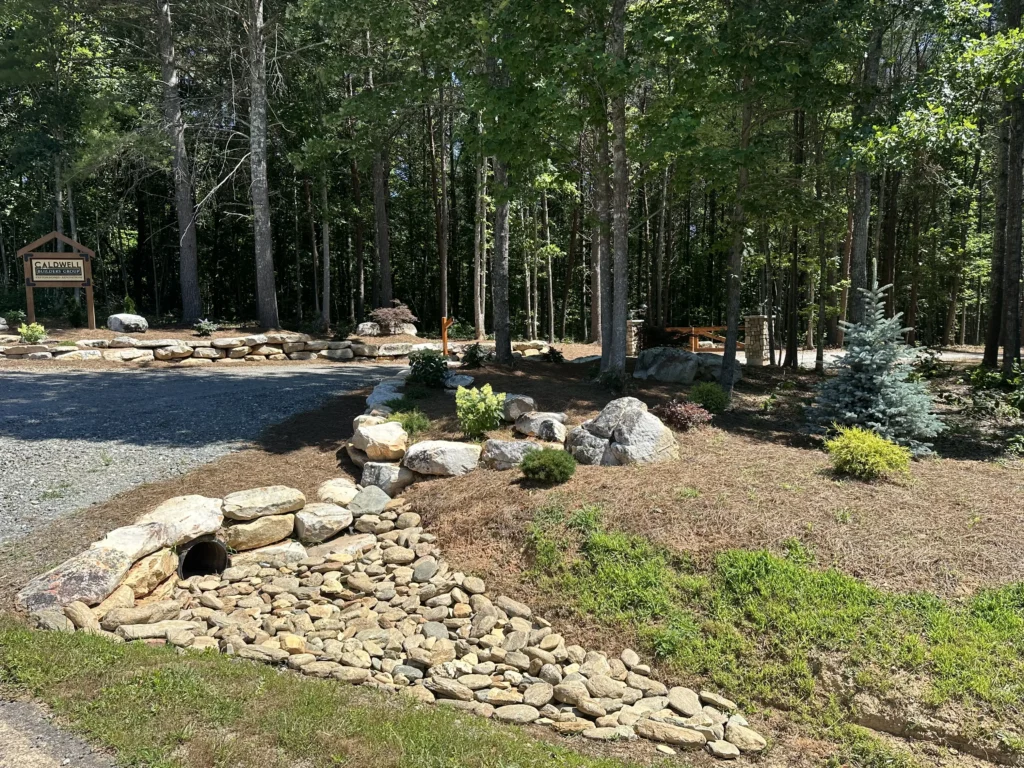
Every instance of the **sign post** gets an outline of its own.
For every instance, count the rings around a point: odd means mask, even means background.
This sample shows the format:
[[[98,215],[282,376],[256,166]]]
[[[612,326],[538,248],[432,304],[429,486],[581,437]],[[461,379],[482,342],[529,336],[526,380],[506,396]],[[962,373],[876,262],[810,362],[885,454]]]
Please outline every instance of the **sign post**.
[[[96,326],[91,262],[95,255],[93,251],[73,240],[57,232],[52,232],[20,249],[17,255],[24,260],[24,272],[26,291],[26,304],[28,323],[35,323],[34,288],[84,288],[87,306],[88,329],[95,330]],[[37,251],[36,249],[53,240],[57,240],[71,247],[71,252]]]
[[[447,317],[443,317],[441,325],[442,339],[443,354],[446,358],[449,354],[448,349],[448,328],[455,323],[455,320]]]

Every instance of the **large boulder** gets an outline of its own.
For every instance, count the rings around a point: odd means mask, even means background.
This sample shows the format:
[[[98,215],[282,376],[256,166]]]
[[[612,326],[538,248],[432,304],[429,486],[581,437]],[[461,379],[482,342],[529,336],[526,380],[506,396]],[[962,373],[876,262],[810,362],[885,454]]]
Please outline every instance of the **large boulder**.
[[[62,607],[72,602],[79,601],[91,606],[100,603],[115,590],[128,572],[133,562],[132,558],[124,552],[116,549],[90,548],[69,559],[51,570],[31,580],[17,595],[16,602],[19,608],[31,613]]]
[[[226,517],[236,520],[247,521],[270,515],[279,515],[300,510],[305,504],[305,496],[301,491],[286,486],[276,485],[245,490],[227,495],[224,500],[223,512]]]
[[[236,524],[226,528],[223,537],[227,546],[237,551],[251,550],[267,546],[283,540],[291,535],[295,525],[295,516],[292,514],[262,516],[251,522]]]
[[[139,315],[124,313],[120,313],[109,316],[107,320],[107,327],[112,331],[119,333],[145,333],[149,328],[147,319]]]
[[[650,412],[634,410],[626,414],[615,429],[610,447],[618,463],[624,465],[657,463],[679,458],[679,452],[674,433]]]
[[[295,515],[295,536],[304,543],[319,543],[331,538],[350,526],[353,520],[353,516],[351,512],[338,505],[327,503],[314,503],[308,505]]]
[[[102,539],[92,544],[90,548],[116,550],[122,552],[133,562],[160,549],[169,546],[166,527],[162,523],[150,522],[121,527],[113,530]]]
[[[510,393],[506,393],[505,400],[503,406],[503,418],[505,422],[514,423],[520,416],[537,410],[535,400],[531,397],[525,395]]]
[[[373,409],[383,405],[390,400],[396,399],[402,396],[401,390],[404,384],[404,379],[396,378],[389,378],[377,384],[366,401],[368,409]]]
[[[380,326],[374,322],[364,322],[357,325],[355,329],[355,336],[368,337],[379,336],[381,332]]]
[[[389,496],[393,497],[414,482],[415,476],[413,472],[397,463],[379,462],[366,462],[363,467],[361,483],[365,488],[373,486],[382,490]]]
[[[481,464],[486,468],[496,470],[508,470],[518,467],[523,458],[528,454],[534,451],[540,450],[543,446],[537,443],[525,440],[496,440],[492,439],[485,442],[481,454]]]
[[[566,418],[565,414],[557,413],[532,411],[521,415],[516,420],[514,429],[521,434],[536,437],[542,441],[563,443],[566,437],[567,431],[565,424]]]
[[[721,374],[722,356],[712,352],[694,353],[683,349],[668,347],[654,347],[640,351],[634,371],[634,378],[687,385],[692,384],[695,380],[710,381],[718,381]],[[740,364],[736,361],[734,371],[734,380],[738,381],[743,376]]]
[[[570,432],[566,440],[566,450],[575,458],[578,463],[586,465],[594,465],[613,466],[619,464],[611,450],[609,440],[597,436],[588,431],[587,427],[590,421],[583,425],[575,428]]]
[[[481,452],[480,446],[466,443],[434,440],[416,443],[407,450],[403,463],[406,468],[421,474],[436,476],[459,476],[474,470],[478,465]]]
[[[611,438],[615,429],[626,415],[635,412],[645,412],[649,409],[645,403],[633,397],[623,397],[611,401],[604,407],[598,416],[586,425],[588,431],[595,436],[607,439]]]
[[[222,513],[223,501],[198,495],[186,495],[169,499],[138,519],[136,524],[159,523],[165,527],[165,546],[174,547],[202,536],[214,533],[222,526],[224,517]]]
[[[404,455],[408,444],[408,435],[399,422],[385,422],[380,424],[370,425],[363,425],[357,428],[350,442],[352,446],[364,452],[370,461],[389,461],[401,459]]]

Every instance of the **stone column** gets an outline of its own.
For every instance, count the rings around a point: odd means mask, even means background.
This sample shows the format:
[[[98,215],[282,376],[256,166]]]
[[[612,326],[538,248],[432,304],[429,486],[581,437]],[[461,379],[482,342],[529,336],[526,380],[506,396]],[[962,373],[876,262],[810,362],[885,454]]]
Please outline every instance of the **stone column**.
[[[744,350],[747,365],[757,367],[764,366],[767,361],[766,355],[768,338],[767,316],[761,315],[745,316],[745,333]]]
[[[627,345],[627,356],[638,356],[640,349],[642,331],[644,320],[629,320],[627,323],[626,341]]]

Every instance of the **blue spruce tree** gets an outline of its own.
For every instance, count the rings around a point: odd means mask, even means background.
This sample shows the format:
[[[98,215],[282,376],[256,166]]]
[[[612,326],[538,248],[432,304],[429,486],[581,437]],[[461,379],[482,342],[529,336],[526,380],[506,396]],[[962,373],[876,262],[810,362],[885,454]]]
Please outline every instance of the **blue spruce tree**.
[[[871,290],[862,289],[865,308],[862,322],[843,323],[848,344],[845,354],[835,362],[839,373],[820,385],[816,401],[809,411],[810,423],[826,430],[834,426],[859,426],[910,449],[916,456],[931,453],[931,445],[923,441],[940,433],[945,427],[937,416],[932,413],[932,399],[923,382],[909,380],[909,364],[914,358],[914,352],[904,344],[902,334],[907,330],[901,327],[901,313],[887,319],[884,313],[885,293],[891,286],[879,287],[875,277]]]

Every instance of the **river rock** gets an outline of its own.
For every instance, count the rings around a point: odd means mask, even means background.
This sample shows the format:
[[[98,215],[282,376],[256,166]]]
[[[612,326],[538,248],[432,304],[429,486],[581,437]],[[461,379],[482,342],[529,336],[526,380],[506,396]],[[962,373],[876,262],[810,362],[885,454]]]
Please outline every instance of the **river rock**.
[[[314,503],[308,505],[294,516],[295,520],[295,536],[304,543],[319,543],[331,538],[350,526],[353,520],[353,516],[351,512],[338,505],[327,503]]]
[[[705,745],[706,739],[702,734],[695,730],[649,719],[641,719],[634,726],[637,734],[643,738],[686,748],[696,749]]]
[[[481,454],[481,464],[486,468],[496,470],[509,470],[519,466],[520,462],[527,454],[542,448],[539,444],[525,440],[498,440],[492,439],[485,442]]]
[[[110,315],[107,320],[107,328],[117,333],[145,333],[149,328],[147,319],[139,315],[124,313]]]
[[[357,558],[374,547],[376,543],[376,537],[372,534],[357,534],[335,538],[325,543],[308,548],[308,556],[312,558],[325,558],[329,559],[333,556],[349,556]]]
[[[432,440],[414,444],[407,450],[403,463],[405,467],[417,473],[435,476],[460,476],[477,468],[481,452],[480,446],[464,443],[450,441]]]
[[[494,718],[499,721],[523,725],[530,723],[538,719],[541,716],[537,709],[532,706],[524,704],[512,704],[498,707],[494,710]]]
[[[246,521],[269,515],[279,515],[300,510],[305,504],[305,496],[301,491],[285,486],[278,485],[251,489],[230,494],[225,497],[223,512],[226,517],[236,520]]]
[[[270,545],[280,541],[291,535],[295,526],[295,515],[291,514],[271,515],[255,519],[251,522],[232,525],[225,528],[223,536],[225,544],[230,548],[239,551],[251,550]]]
[[[725,740],[736,746],[740,751],[748,753],[756,753],[764,750],[766,746],[766,742],[764,738],[750,728],[731,721],[725,725]]]
[[[100,624],[90,608],[80,601],[75,601],[64,607],[65,616],[74,624],[76,628],[82,631],[93,634],[98,633],[101,629]]]

